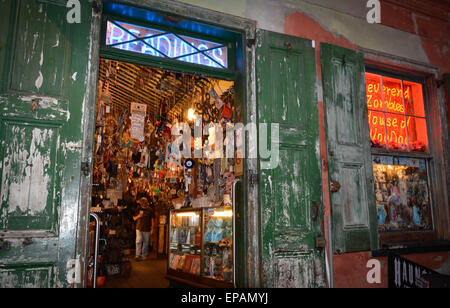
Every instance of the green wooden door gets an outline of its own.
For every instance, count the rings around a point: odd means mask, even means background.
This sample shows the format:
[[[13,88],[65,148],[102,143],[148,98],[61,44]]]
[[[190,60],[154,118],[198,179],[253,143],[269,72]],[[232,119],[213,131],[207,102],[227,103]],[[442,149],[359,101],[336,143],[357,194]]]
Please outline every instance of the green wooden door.
[[[365,75],[364,58],[361,53],[327,44],[321,44],[322,73],[324,94],[324,101],[326,112],[328,160],[329,177],[333,187],[331,194],[331,207],[333,238],[333,249],[335,253],[366,251],[377,247],[376,214],[370,149],[371,145],[369,135],[365,86]]]
[[[325,285],[324,280],[323,251],[315,247],[315,238],[321,236],[320,222],[322,209],[321,196],[321,180],[318,155],[319,130],[316,91],[315,53],[311,41],[266,31],[258,31],[257,44],[257,92],[259,119],[260,123],[279,123],[279,165],[273,169],[261,169],[260,195],[261,195],[263,263],[263,275],[264,287],[288,288],[293,287],[321,287]]]
[[[68,264],[76,264],[75,247],[77,230],[80,181],[82,127],[82,110],[84,102],[86,76],[88,67],[91,9],[89,1],[83,1],[80,13],[82,24],[68,24],[66,17],[69,10],[66,6],[66,1],[58,0],[49,1],[31,0],[0,0],[0,27],[2,31],[0,38],[0,161],[1,188],[0,221],[0,287],[68,287],[72,281],[66,277]]]

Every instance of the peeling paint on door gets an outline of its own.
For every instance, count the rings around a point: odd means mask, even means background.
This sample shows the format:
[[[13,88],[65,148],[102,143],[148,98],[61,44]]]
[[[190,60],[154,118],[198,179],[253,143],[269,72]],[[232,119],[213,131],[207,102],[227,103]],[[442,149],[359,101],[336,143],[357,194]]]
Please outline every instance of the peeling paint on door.
[[[33,127],[31,124],[25,125],[13,122],[5,122],[2,128],[6,145],[4,149],[2,177],[2,185],[1,194],[2,208],[7,208],[6,215],[2,215],[1,220],[3,227],[15,229],[22,227],[28,229],[35,227],[31,220],[22,225],[19,221],[26,217],[35,217],[44,216],[52,212],[52,202],[53,196],[48,194],[52,192],[51,184],[53,183],[55,167],[55,152],[57,132],[55,128],[41,127]],[[40,222],[46,218],[41,218]],[[16,223],[11,223],[12,219]]]
[[[281,288],[294,287],[324,287],[323,270],[323,253],[315,247],[315,238],[319,233],[319,213],[313,221],[311,209],[316,203],[319,207],[321,187],[317,149],[318,135],[317,111],[315,107],[315,55],[310,41],[264,31],[258,31],[258,60],[258,94],[260,122],[279,123],[280,127],[279,146],[280,163],[276,169],[261,171],[261,191],[264,286]]]

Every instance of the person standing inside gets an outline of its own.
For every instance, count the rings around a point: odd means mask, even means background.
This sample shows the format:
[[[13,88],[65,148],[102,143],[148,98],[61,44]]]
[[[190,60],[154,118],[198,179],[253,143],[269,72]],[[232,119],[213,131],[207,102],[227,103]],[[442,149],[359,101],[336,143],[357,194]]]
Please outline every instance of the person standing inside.
[[[153,210],[150,206],[149,202],[147,198],[143,197],[138,200],[139,207],[138,208],[133,219],[136,223],[136,261],[146,260],[148,258],[149,244],[149,239],[153,232],[152,227],[152,221],[154,218],[154,214]]]

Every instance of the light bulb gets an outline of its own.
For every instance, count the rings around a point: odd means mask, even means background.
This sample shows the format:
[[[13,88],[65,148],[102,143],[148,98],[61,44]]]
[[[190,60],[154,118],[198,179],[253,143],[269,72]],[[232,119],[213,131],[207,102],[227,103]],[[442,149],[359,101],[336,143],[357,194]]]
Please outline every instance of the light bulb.
[[[188,120],[191,121],[195,120],[196,119],[195,110],[191,108],[188,111]]]

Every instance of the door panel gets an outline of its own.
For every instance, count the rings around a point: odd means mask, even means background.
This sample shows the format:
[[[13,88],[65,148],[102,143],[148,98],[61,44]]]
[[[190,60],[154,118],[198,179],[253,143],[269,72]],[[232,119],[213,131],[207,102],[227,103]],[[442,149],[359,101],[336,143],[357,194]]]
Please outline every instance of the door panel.
[[[332,70],[342,73],[339,77],[334,80],[333,89],[336,90],[332,92],[334,105],[335,106],[334,110],[336,119],[333,123],[335,126],[333,131],[338,144],[345,145],[356,146],[362,142],[358,118],[359,114],[359,108],[355,104],[355,93],[353,92],[354,88],[350,85],[355,83],[353,74],[356,68],[354,64],[346,62],[344,66],[342,60],[334,58],[332,62]]]
[[[54,275],[52,266],[45,267],[33,268],[32,269],[24,267],[13,267],[3,271],[0,271],[1,275],[1,282],[3,288],[14,288],[18,287],[25,288],[47,288],[51,287],[50,281],[52,281],[52,276]]]
[[[0,76],[4,76],[1,81],[0,96],[0,170],[1,182],[0,225],[0,287],[67,287],[71,285],[67,278],[67,266],[75,257],[81,170],[82,111],[86,88],[85,84],[88,67],[91,13],[91,2],[83,2],[81,9],[82,24],[68,24],[66,18],[68,11],[64,1],[16,0],[1,0],[0,22],[4,27],[5,34],[0,40]]]
[[[342,184],[344,188],[339,191],[343,196],[339,197],[339,192],[335,194],[338,196],[338,200],[352,200],[352,203],[347,202],[342,205],[344,209],[343,213],[344,225],[344,229],[359,228],[367,228],[368,226],[367,212],[363,205],[367,203],[364,185],[365,187],[364,165],[360,164],[350,164],[346,163],[341,165],[341,174]]]
[[[52,231],[56,230],[55,217],[55,206],[57,202],[54,192],[56,173],[56,152],[59,135],[59,127],[44,126],[30,122],[3,121],[1,129],[2,138],[5,142],[1,158],[3,162],[1,196],[3,210],[0,215],[0,225],[2,229],[15,230],[45,230]]]
[[[308,172],[305,172],[308,168],[310,161],[307,156],[307,150],[286,148],[287,149],[280,149],[280,161],[279,168],[274,170],[273,186],[280,188],[274,191],[275,221],[275,227],[279,230],[286,229],[306,231],[310,231],[309,218],[310,209],[307,205],[311,204],[310,193],[310,188],[308,184]]]
[[[275,268],[276,286],[279,288],[311,288],[311,282],[317,280],[315,276],[315,262],[316,258],[314,253],[288,253],[290,254],[275,253]],[[292,278],[296,276],[296,280]]]
[[[276,169],[261,170],[261,183],[262,229],[264,280],[264,287],[324,287],[323,272],[323,252],[315,247],[315,238],[320,235],[321,188],[320,173],[316,149],[318,142],[318,126],[317,103],[315,92],[315,54],[311,41],[265,31],[258,31],[257,56],[257,82],[259,117],[259,123],[279,123],[279,165]]]
[[[364,59],[361,53],[327,44],[321,44],[322,73],[323,77],[324,101],[326,112],[328,163],[330,181],[340,184],[340,188],[331,193],[331,208],[333,231],[333,242],[334,252],[339,253],[369,250],[377,246],[376,225],[376,209],[373,196],[373,175],[372,171],[365,89],[365,78]]]
[[[15,56],[14,54],[12,65],[10,90],[32,92],[48,96],[59,97],[63,96],[64,77],[67,72],[67,61],[70,60],[70,48],[69,43],[66,39],[70,34],[70,27],[66,20],[67,9],[61,7],[56,5],[47,5],[41,4],[37,1],[30,3],[26,1],[19,1],[15,38]]]

